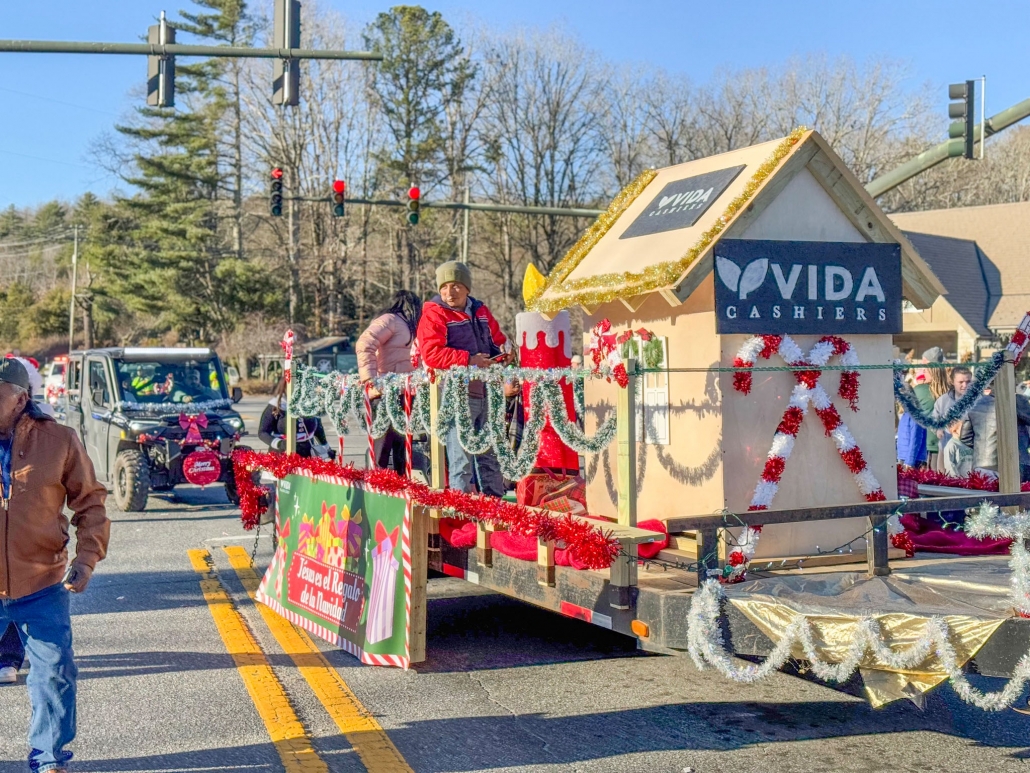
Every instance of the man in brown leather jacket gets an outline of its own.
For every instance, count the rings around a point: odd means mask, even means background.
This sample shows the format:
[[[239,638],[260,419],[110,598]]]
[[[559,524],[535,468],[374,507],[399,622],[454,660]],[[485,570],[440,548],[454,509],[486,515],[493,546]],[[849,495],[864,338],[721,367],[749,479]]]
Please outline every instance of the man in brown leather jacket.
[[[12,621],[18,628],[32,667],[27,682],[33,712],[29,732],[29,769],[37,772],[63,771],[72,754],[65,749],[75,736],[76,682],[68,592],[84,592],[97,562],[105,556],[110,531],[104,505],[106,491],[96,480],[93,467],[80,441],[71,429],[59,425],[37,408],[30,398],[28,373],[17,360],[3,358],[0,362],[0,631]],[[63,513],[65,505],[73,512],[70,523],[76,530],[76,555],[68,566],[69,521]]]

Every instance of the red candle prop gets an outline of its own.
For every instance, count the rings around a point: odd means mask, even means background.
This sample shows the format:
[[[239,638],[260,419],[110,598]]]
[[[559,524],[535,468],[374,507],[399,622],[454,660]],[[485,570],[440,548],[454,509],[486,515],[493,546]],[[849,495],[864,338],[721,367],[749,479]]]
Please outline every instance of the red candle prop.
[[[561,311],[550,321],[541,314],[533,312],[519,313],[516,317],[516,340],[519,346],[520,366],[535,368],[558,368],[570,366],[572,353],[570,317],[566,311]],[[536,463],[536,467],[567,471],[570,475],[579,473],[579,455],[561,441],[548,419],[542,434]],[[572,385],[562,381],[562,389],[569,420],[576,421]],[[523,403],[527,418],[529,410],[529,384],[523,384]]]

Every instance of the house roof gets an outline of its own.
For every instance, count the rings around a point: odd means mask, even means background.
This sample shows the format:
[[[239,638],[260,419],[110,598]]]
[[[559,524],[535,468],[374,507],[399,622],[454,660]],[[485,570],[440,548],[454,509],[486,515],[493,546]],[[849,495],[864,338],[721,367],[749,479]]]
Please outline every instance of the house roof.
[[[311,353],[316,353],[334,346],[340,346],[345,349],[350,339],[345,336],[329,336],[316,339],[298,345],[298,349],[304,354]]]
[[[922,309],[930,306],[944,288],[910,243],[882,211],[830,147],[816,132],[798,129],[788,137],[662,169],[646,171],[618,195],[607,209],[552,271],[543,288],[526,304],[530,310],[551,312],[577,305],[589,308],[618,299],[631,306],[650,293],[659,292],[674,305],[682,302],[713,268],[711,250],[721,237],[730,236],[774,200],[787,182],[807,167],[852,223],[870,241],[901,244],[903,290],[906,298]],[[673,227],[656,227],[650,218],[657,214],[662,223],[674,221]]]
[[[1030,307],[1030,202],[1012,203],[892,214],[891,219],[906,231],[975,241],[979,249],[985,290],[990,296],[991,301],[986,313],[986,325],[992,329],[1010,329],[1017,326]],[[966,291],[948,285],[950,303],[952,293]]]
[[[988,336],[992,333],[986,323],[993,309],[992,296],[985,281],[985,261],[975,241],[906,231],[905,235],[928,263],[947,290],[946,300],[966,322],[971,331],[980,336]]]

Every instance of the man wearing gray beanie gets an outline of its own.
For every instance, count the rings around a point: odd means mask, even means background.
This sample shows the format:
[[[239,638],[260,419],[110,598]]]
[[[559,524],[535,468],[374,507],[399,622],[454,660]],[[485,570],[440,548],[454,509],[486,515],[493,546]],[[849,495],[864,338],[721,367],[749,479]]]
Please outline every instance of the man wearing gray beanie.
[[[445,370],[457,366],[488,367],[495,363],[509,363],[512,359],[509,341],[484,303],[470,296],[473,276],[468,266],[460,261],[450,261],[440,265],[435,272],[439,294],[424,304],[417,335],[418,352],[426,366],[434,370]],[[449,429],[446,439],[449,487],[467,492],[471,490],[474,464],[482,493],[500,497],[506,492],[496,456],[490,450],[478,455],[468,454],[461,445],[456,426]],[[485,387],[482,381],[473,379],[469,383],[469,406],[475,429],[480,432],[488,418]]]

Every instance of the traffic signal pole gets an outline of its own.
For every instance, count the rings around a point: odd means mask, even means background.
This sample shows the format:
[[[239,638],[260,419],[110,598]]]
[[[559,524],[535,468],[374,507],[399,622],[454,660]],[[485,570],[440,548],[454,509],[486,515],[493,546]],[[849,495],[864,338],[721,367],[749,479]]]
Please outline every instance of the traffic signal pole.
[[[23,53],[136,55],[162,57],[168,56],[291,59],[347,60],[382,61],[383,56],[372,52],[324,50],[293,48],[264,48],[171,44],[143,44],[59,41],[0,40],[0,52]]]
[[[950,140],[941,143],[921,153],[909,161],[875,179],[865,186],[867,191],[874,199],[881,196],[899,186],[908,180],[946,160],[951,156],[949,150],[951,144]],[[987,119],[974,127],[973,133],[977,142],[983,143],[986,137],[990,137],[1030,116],[1030,99],[1027,99]]]
[[[595,218],[607,210],[599,209],[546,207],[464,202],[442,202],[420,199],[421,206],[427,208],[489,212],[503,212],[521,214],[563,216]],[[408,208],[408,202],[385,199],[346,198],[345,203],[350,204]],[[324,197],[311,197],[295,196],[292,200],[318,203],[329,201]]]

